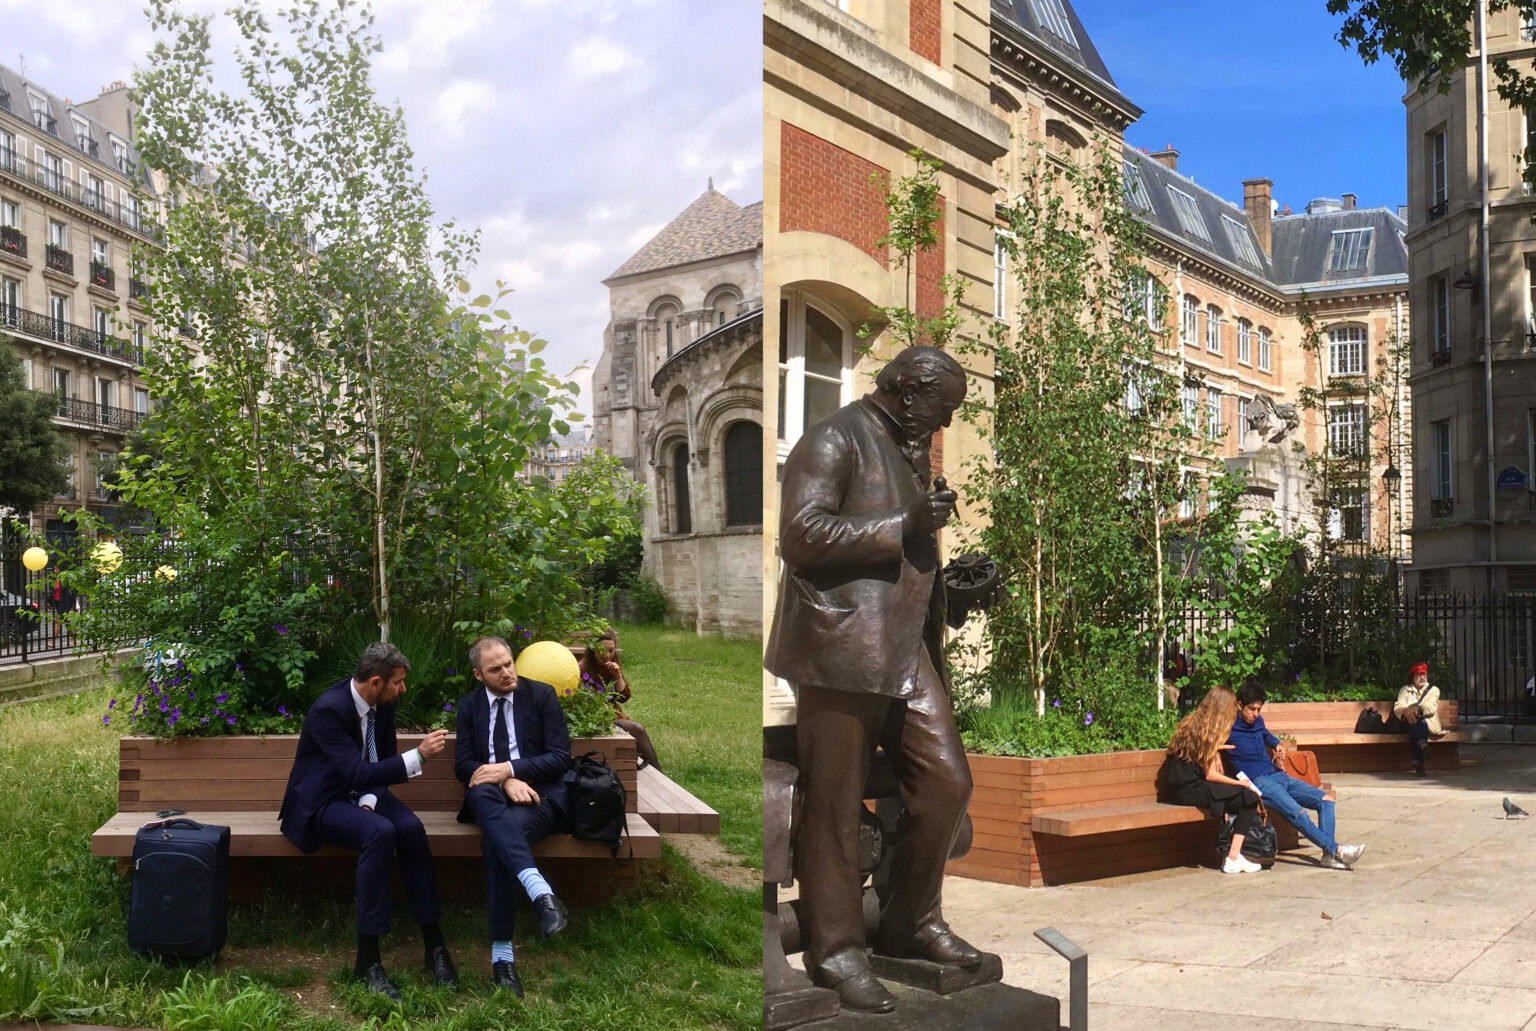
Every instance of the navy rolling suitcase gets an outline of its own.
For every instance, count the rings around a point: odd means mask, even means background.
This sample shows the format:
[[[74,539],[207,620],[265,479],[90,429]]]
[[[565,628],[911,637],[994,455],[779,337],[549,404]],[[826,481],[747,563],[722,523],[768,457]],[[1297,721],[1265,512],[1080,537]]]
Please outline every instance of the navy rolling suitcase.
[[[189,819],[178,818],[148,823],[137,832],[134,845],[130,905],[127,932],[130,949],[151,956],[193,959],[216,956],[226,942],[230,828],[223,826],[203,825]]]

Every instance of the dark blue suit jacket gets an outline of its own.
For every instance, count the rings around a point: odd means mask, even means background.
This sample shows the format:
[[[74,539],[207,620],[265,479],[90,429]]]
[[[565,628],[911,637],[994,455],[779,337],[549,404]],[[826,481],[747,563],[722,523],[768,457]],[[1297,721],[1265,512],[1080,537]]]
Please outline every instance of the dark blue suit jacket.
[[[568,728],[564,712],[552,686],[519,676],[517,686],[510,694],[512,724],[520,757],[511,762],[513,775],[531,785],[561,813],[566,812],[566,786],[562,778],[572,765]],[[473,690],[459,701],[457,708],[455,770],[458,779],[467,786],[476,768],[491,761],[489,744],[491,709],[484,685],[477,682]],[[459,814],[459,822],[473,822],[466,802]]]
[[[368,763],[363,756],[363,734],[351,694],[349,677],[326,691],[312,705],[303,724],[279,817],[282,833],[304,853],[314,852],[321,846],[314,818],[328,802],[350,800],[361,794],[379,791],[392,784],[403,783],[409,778],[403,758],[396,754],[395,705],[382,703],[376,707],[375,741],[378,763]]]

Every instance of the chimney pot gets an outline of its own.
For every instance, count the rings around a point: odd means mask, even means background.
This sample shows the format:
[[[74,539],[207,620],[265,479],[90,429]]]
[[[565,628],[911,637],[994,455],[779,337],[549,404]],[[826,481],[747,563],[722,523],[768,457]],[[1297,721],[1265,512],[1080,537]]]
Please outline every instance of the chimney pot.
[[[1266,256],[1272,255],[1272,219],[1273,205],[1272,192],[1273,182],[1267,178],[1243,179],[1244,207],[1259,244]]]
[[[1169,144],[1164,150],[1152,153],[1148,156],[1173,171],[1177,171],[1179,152]]]
[[[1356,210],[1357,206],[1357,197],[1355,193],[1342,193],[1342,200],[1343,210],[1347,211]]]

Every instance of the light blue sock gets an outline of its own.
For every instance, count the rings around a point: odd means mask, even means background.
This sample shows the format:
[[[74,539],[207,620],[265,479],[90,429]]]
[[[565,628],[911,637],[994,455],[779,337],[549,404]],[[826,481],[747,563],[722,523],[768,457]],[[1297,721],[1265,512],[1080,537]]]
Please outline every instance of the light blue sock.
[[[545,879],[536,868],[532,867],[518,872],[517,877],[527,893],[530,901],[535,901],[542,896],[554,894],[552,889]]]
[[[491,950],[492,962],[514,962],[513,946],[511,941],[493,941]]]

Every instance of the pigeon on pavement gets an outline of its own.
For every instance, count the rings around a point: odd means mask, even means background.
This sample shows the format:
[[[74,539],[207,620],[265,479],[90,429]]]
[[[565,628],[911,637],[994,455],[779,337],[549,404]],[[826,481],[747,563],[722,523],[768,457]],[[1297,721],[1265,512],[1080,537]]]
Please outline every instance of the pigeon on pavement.
[[[1502,802],[1506,820],[1511,817],[1524,817],[1530,815],[1518,806],[1511,802],[1509,798],[1505,797]]]

